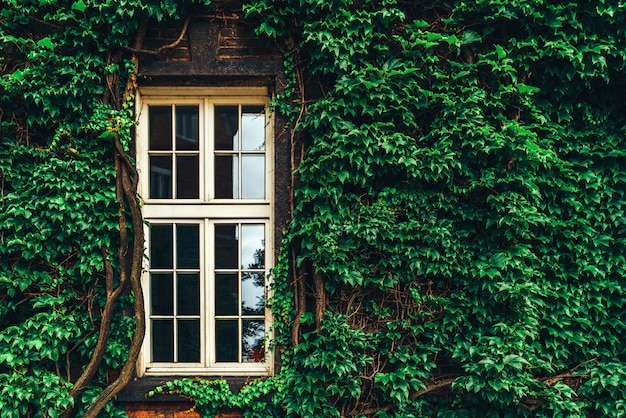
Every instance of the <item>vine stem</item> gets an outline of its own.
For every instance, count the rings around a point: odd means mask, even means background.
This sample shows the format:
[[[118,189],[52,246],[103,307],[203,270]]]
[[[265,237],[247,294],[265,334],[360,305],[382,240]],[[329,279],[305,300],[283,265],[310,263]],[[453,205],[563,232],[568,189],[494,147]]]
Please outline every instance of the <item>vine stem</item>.
[[[133,376],[145,334],[146,325],[144,299],[141,284],[141,278],[144,244],[143,218],[140,207],[137,192],[138,173],[123,147],[119,136],[116,132],[113,137],[113,143],[115,151],[116,185],[118,200],[120,204],[119,224],[121,241],[118,251],[118,257],[120,264],[120,281],[129,282],[133,293],[134,299],[133,305],[135,321],[135,330],[131,341],[127,358],[117,378],[102,391],[87,409],[82,418],[96,418],[107,403],[129,383]],[[133,236],[132,243],[131,264],[129,269],[127,261],[128,242],[126,220],[124,208],[126,204],[130,210]],[[139,27],[134,40],[134,47],[139,48],[143,42],[145,36],[147,22],[144,20]],[[134,89],[136,81],[137,62],[135,57],[135,67],[133,73],[129,78],[124,95],[125,100]],[[119,107],[120,103],[118,99],[115,104]]]
[[[297,164],[304,158],[304,144],[301,143],[298,157],[296,157],[297,139],[296,131],[304,114],[306,109],[305,98],[305,89],[302,77],[302,71],[297,60],[299,51],[294,47],[294,56],[296,57],[294,65],[301,102],[299,113],[290,132],[291,158],[291,179],[289,203],[290,203],[290,214],[293,221],[295,208],[294,201],[294,194],[297,182],[297,178],[295,174],[297,168]],[[296,264],[296,253],[293,244],[291,250],[292,255],[293,283],[296,313],[291,329],[292,343],[294,347],[299,344],[300,328],[300,322],[303,315],[306,310],[306,303],[305,284],[306,272],[302,269],[297,269]]]
[[[83,418],[96,418],[99,413],[109,400],[122,390],[131,379],[134,373],[135,365],[138,359],[145,333],[145,318],[143,293],[140,280],[141,276],[144,245],[143,220],[136,194],[137,182],[136,184],[137,174],[121,145],[119,136],[115,134],[114,141],[117,153],[115,157],[121,160],[119,176],[120,176],[125,200],[131,212],[133,231],[133,247],[131,268],[128,277],[134,295],[135,327],[135,332],[132,338],[127,359],[116,380],[104,389],[93,402],[84,414]],[[129,180],[132,175],[133,181]]]

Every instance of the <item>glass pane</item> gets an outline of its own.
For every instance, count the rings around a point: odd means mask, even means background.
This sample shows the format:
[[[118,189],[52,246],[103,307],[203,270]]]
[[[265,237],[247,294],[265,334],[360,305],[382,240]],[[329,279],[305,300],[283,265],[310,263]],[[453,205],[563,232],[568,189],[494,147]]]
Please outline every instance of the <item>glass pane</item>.
[[[215,224],[215,267],[218,269],[226,269],[224,268],[236,269],[238,262],[238,249],[237,242],[238,238],[237,233],[237,225],[231,224]]]
[[[199,156],[195,155],[187,155],[183,156],[179,155],[176,157],[177,171],[177,179],[176,183],[177,189],[177,199],[197,199],[199,196]]]
[[[238,150],[238,106],[215,106],[215,150]]]
[[[178,320],[178,362],[189,362],[196,363],[200,361],[200,320]]]
[[[164,156],[150,156],[150,198],[155,199],[172,199],[172,159],[170,155],[166,155]]]
[[[177,227],[177,268],[199,268],[199,225],[197,224],[188,225],[180,224]]]
[[[238,315],[238,277],[237,273],[217,273],[215,276],[215,315],[219,316],[226,315]]]
[[[238,343],[239,339],[238,324],[238,320],[217,320],[215,329],[216,337],[216,361],[221,362],[238,362]]]
[[[238,198],[238,155],[219,155],[215,157],[215,197],[229,199]]]
[[[199,273],[182,273],[177,275],[177,311],[178,315],[200,315],[200,290]]]
[[[172,273],[152,273],[150,283],[151,315],[174,315],[173,304],[173,277]]]
[[[262,362],[264,354],[264,320],[243,320],[242,323],[243,330],[242,335],[242,362]]]
[[[172,224],[153,224],[150,229],[150,267],[154,269],[159,268],[173,268],[173,242]]]
[[[174,358],[173,320],[152,320],[152,362],[172,362]]]
[[[242,106],[242,113],[241,127],[242,133],[242,150],[265,150],[265,123],[264,106]]]
[[[265,198],[265,156],[262,154],[250,154],[242,156],[242,199],[261,199]]]
[[[171,106],[149,106],[149,150],[172,150],[172,111]]]
[[[241,224],[241,268],[246,269],[264,269],[264,248],[264,224]]]
[[[198,106],[176,106],[176,150],[199,150],[199,117]]]
[[[264,311],[264,302],[265,288],[264,273],[254,272],[242,272],[241,287],[241,293],[242,315],[263,315]]]

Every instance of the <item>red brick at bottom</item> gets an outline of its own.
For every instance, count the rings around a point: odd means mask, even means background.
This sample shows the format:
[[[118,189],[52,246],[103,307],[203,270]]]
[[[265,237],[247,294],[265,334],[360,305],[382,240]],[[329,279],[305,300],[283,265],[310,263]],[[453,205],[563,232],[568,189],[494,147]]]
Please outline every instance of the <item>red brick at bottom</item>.
[[[192,410],[193,405],[189,403],[180,404],[147,402],[145,403],[134,403],[125,405],[126,412],[129,418],[201,418],[200,414]],[[241,412],[236,410],[223,411],[214,417],[217,418],[242,418],[243,416]]]

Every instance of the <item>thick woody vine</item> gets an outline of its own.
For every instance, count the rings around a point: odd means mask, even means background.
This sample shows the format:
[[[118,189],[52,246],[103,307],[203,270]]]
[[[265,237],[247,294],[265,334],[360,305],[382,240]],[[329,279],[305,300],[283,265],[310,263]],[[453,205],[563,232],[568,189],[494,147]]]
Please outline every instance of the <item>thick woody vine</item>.
[[[6,417],[39,416],[124,416],[124,411],[109,402],[132,378],[145,330],[144,309],[140,278],[144,244],[142,218],[137,193],[137,174],[130,152],[137,62],[132,61],[132,53],[162,52],[140,50],[146,24],[189,16],[185,9],[195,2],[130,1],[125,3],[74,0],[65,2],[5,1],[0,14],[0,36],[2,40],[2,61],[0,129],[1,136],[0,159],[2,222],[0,246],[0,301],[0,377],[3,389],[0,411]]]
[[[625,414],[626,370],[622,339],[626,328],[624,164],[626,12],[613,2],[575,3],[483,0],[468,2],[253,0],[245,5],[246,17],[258,21],[258,33],[285,45],[286,87],[273,106],[290,120],[289,140],[292,148],[291,220],[273,272],[273,291],[268,303],[275,317],[273,347],[280,362],[276,375],[252,381],[237,394],[222,380],[185,379],[168,383],[158,390],[175,392],[194,400],[197,411],[208,417],[226,407],[239,407],[247,417],[375,416],[379,417],[466,416],[621,416]],[[183,2],[128,1],[124,7],[88,0],[6,2],[0,14],[2,35],[0,258],[0,410],[8,416],[75,414],[121,416],[122,412],[107,400],[127,381],[143,326],[141,317],[123,316],[112,304],[141,313],[138,283],[140,227],[135,192],[136,174],[127,155],[131,118],[120,86],[133,85],[129,53],[156,53],[128,43],[144,18],[184,20]],[[105,370],[120,369],[118,383],[107,384]]]

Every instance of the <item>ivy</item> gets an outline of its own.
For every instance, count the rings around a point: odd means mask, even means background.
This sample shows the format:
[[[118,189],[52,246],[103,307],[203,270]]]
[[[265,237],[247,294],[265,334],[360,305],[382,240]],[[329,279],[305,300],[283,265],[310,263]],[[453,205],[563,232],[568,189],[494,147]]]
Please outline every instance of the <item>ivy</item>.
[[[2,388],[1,416],[96,416],[101,410],[105,416],[124,416],[123,410],[107,401],[119,390],[106,385],[106,369],[133,370],[136,341],[142,334],[138,318],[123,316],[124,310],[139,310],[137,288],[131,296],[128,276],[137,277],[131,268],[134,245],[142,249],[141,218],[133,189],[122,185],[132,184],[135,176],[128,156],[134,123],[132,91],[136,69],[128,49],[141,24],[179,19],[195,4],[207,5],[205,1],[178,2],[174,1],[4,0],[0,9],[1,68],[0,79],[0,300],[0,380]]]
[[[290,91],[299,96],[293,109],[281,107],[286,114],[301,113],[295,137],[306,150],[295,172],[294,211],[286,249],[293,257],[283,257],[275,271],[275,288],[283,289],[291,282],[296,302],[290,339],[279,339],[284,346],[281,373],[294,378],[301,405],[283,404],[287,416],[477,416],[584,416],[594,412],[619,417],[622,383],[617,377],[600,385],[598,377],[624,360],[619,338],[623,313],[623,164],[624,134],[623,99],[619,92],[623,79],[623,14],[614,3],[502,2],[489,0],[450,3],[363,2],[349,5],[323,1],[283,2],[252,1],[246,7],[248,14],[262,18],[257,32],[293,43],[292,71],[299,75]],[[365,362],[347,377],[324,373],[326,367],[343,364],[334,354],[359,352]],[[336,321],[346,347],[329,342],[328,320]],[[358,386],[335,397],[327,390],[349,382]],[[351,346],[352,335],[362,332],[366,346]],[[307,372],[307,363],[326,358]]]
[[[286,87],[272,104],[291,124],[290,138],[293,152],[292,217],[272,276],[273,348],[281,358],[277,375],[253,381],[234,394],[223,380],[182,379],[156,389],[192,398],[199,413],[210,416],[226,408],[240,408],[246,416],[455,416],[622,416],[624,409],[625,253],[625,111],[623,98],[626,14],[616,1],[576,2],[487,0],[442,2],[298,0],[249,0],[244,7],[246,17],[258,21],[257,34],[275,39],[285,48]],[[128,47],[144,19],[160,22],[183,17],[192,5],[207,6],[207,2],[54,0],[4,1],[0,16],[3,70],[0,79],[0,197],[0,352],[1,410],[6,416],[59,415],[64,409],[87,414],[104,394],[103,367],[127,367],[138,320],[116,314],[102,362],[90,384],[76,392],[77,371],[66,364],[86,364],[98,345],[95,330],[106,307],[103,282],[121,283],[125,260],[114,256],[123,242],[122,231],[134,229],[133,197],[120,206],[115,158],[131,144],[132,96],[123,97],[134,76]],[[104,412],[112,417],[122,413],[109,403]],[[124,161],[124,178],[133,178],[131,167]],[[130,304],[133,298],[123,295],[117,304]]]

